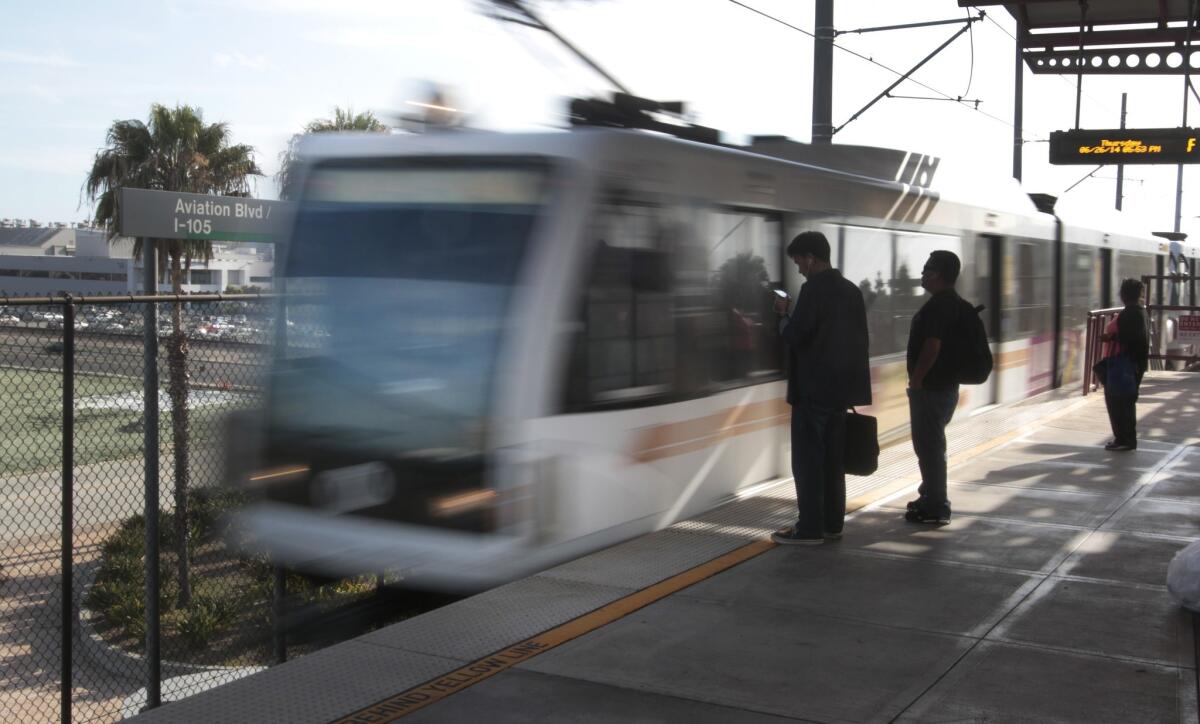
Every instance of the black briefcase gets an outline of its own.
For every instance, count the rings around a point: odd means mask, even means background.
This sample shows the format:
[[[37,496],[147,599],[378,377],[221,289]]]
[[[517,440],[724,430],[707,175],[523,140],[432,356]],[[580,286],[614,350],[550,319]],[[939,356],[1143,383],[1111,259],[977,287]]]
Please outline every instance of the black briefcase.
[[[844,471],[848,474],[864,476],[873,474],[878,469],[879,448],[877,432],[877,421],[875,417],[861,414],[851,410],[845,417]]]

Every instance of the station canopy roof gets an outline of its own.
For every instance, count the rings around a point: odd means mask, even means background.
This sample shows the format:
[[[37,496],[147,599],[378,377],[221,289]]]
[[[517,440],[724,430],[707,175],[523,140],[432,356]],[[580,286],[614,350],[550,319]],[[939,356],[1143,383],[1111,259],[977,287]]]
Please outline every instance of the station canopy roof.
[[[1192,51],[1200,37],[1194,18],[1200,14],[1200,2],[1187,0],[958,0],[959,7],[1002,6],[1017,20],[1020,31],[1018,37],[1023,57],[1033,73],[1068,73],[1128,75],[1179,75],[1200,71],[1200,51]]]

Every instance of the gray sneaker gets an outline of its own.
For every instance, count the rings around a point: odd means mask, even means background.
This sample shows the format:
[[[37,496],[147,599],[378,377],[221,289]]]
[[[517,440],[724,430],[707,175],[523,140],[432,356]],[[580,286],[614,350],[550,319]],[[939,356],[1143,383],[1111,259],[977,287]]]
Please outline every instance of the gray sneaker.
[[[818,545],[824,543],[825,538],[821,536],[816,537],[804,536],[799,536],[793,527],[774,532],[771,537],[772,541],[780,545]]]
[[[948,505],[937,512],[933,513],[927,511],[919,506],[906,511],[905,520],[913,523],[944,525],[950,523],[951,513]]]

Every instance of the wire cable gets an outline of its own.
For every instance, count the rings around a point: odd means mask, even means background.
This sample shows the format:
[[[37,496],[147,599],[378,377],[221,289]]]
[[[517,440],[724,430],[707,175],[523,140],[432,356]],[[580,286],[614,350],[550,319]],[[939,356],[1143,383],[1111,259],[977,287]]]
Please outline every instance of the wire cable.
[[[960,97],[956,97],[951,95],[909,76],[907,80],[960,105],[1011,128],[1013,124],[1001,118],[980,109],[974,107]],[[777,23],[815,39],[814,34],[810,32],[743,3],[738,0],[729,0],[727,1]],[[833,47],[870,63],[893,74],[898,77],[904,77],[904,73],[896,70],[867,56],[845,47],[834,43]]]
[[[990,15],[986,15],[986,19],[1016,43],[1016,37]],[[1115,108],[1108,103],[1085,91],[1083,95],[1106,110],[1115,110]],[[1073,88],[1076,82],[1060,73],[1052,74]],[[978,10],[978,7],[972,5],[972,9]]]
[[[973,80],[973,74],[975,62],[975,49],[973,29],[974,23],[969,22],[970,56],[970,64],[968,80],[966,89],[960,97],[965,97],[969,95]],[[968,22],[971,16],[971,8],[965,9]],[[982,13],[984,17],[987,17],[986,13]]]

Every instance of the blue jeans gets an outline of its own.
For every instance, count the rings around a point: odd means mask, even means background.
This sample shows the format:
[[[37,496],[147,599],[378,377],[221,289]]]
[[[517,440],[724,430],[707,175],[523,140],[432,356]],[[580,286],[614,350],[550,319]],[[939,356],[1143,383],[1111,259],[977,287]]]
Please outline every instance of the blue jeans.
[[[948,505],[947,488],[947,448],[945,429],[951,419],[958,403],[959,391],[956,386],[950,389],[930,390],[926,389],[918,390],[908,389],[912,440],[922,477],[919,494],[927,511],[936,512]]]
[[[805,402],[799,402],[792,407],[791,433],[792,449],[792,466],[798,506],[797,534],[804,537],[820,537],[842,531],[845,513],[845,481],[844,466],[845,410],[824,407]]]

